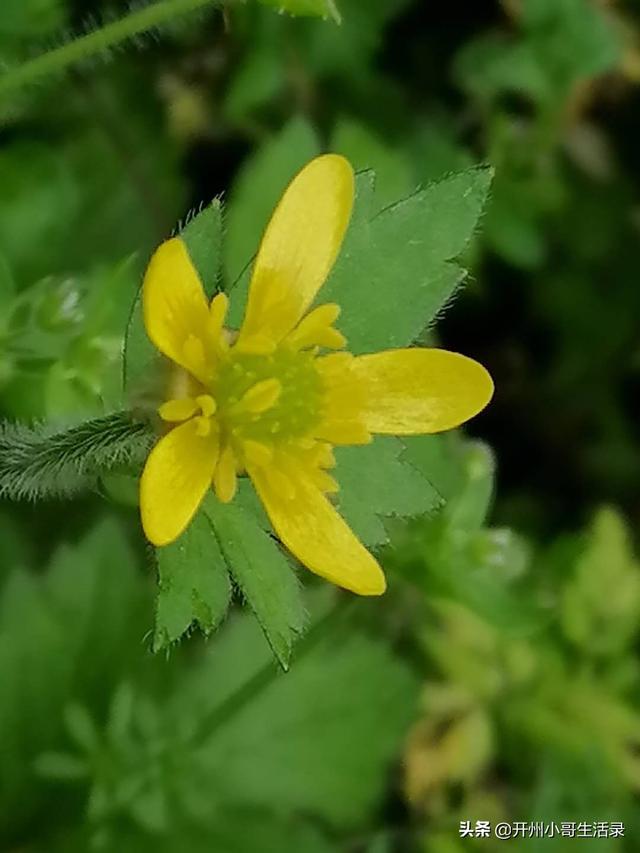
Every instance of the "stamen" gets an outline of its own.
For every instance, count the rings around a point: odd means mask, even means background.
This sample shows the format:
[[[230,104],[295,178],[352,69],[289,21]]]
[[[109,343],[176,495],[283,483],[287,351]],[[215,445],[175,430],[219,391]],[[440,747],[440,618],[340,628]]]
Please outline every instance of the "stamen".
[[[212,422],[209,417],[199,416],[195,419],[196,427],[196,435],[200,437],[204,438],[208,437],[211,433],[212,429]]]
[[[203,416],[209,418],[213,416],[218,408],[215,399],[210,395],[201,395],[196,398],[196,402],[200,408]]]
[[[249,355],[270,355],[276,350],[276,343],[266,335],[257,333],[252,335],[242,337],[237,342],[234,349],[237,352]]]
[[[177,423],[185,421],[192,417],[198,410],[198,405],[196,401],[191,398],[185,398],[183,399],[176,399],[167,401],[159,407],[158,412],[160,418],[166,422],[173,423]]]
[[[338,318],[341,312],[340,306],[334,303],[327,303],[314,309],[301,320],[292,334],[292,337],[298,334],[305,334],[309,331],[325,327],[332,326]]]
[[[339,485],[335,479],[324,471],[316,468],[312,473],[312,481],[320,490],[326,493],[337,493],[340,489]]]
[[[332,303],[320,306],[309,313],[288,336],[287,343],[296,350],[317,346],[339,349],[346,344],[346,339],[336,330],[331,327],[340,314],[340,307]]]
[[[209,308],[211,327],[218,335],[222,331],[228,310],[229,302],[228,296],[224,293],[218,293],[212,300]]]
[[[343,371],[348,369],[354,358],[353,354],[348,352],[342,352],[340,353],[333,353],[319,358],[315,363],[317,368],[322,374],[327,376],[340,375]]]
[[[345,336],[333,327],[328,327],[317,331],[312,344],[329,349],[342,349],[347,343]]]
[[[315,450],[315,462],[319,467],[327,469],[335,468],[337,463],[332,449],[330,445],[325,443],[317,443]]]
[[[265,412],[272,408],[278,400],[282,392],[282,385],[280,381],[274,378],[259,381],[247,391],[237,405],[238,411],[245,411],[254,414],[260,414]]]
[[[213,484],[218,499],[223,503],[228,503],[232,501],[237,489],[236,459],[230,444],[226,444],[221,454],[215,471]]]

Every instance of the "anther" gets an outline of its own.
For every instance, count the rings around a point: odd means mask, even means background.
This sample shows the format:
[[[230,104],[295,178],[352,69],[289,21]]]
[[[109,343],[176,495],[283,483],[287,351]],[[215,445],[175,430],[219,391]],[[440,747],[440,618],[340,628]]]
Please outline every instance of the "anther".
[[[237,487],[236,462],[235,456],[231,447],[228,443],[221,453],[214,476],[214,486],[216,494],[219,500],[224,503],[229,503],[235,495]]]
[[[201,395],[196,398],[196,402],[200,408],[203,416],[209,418],[213,416],[218,408],[215,399],[210,395]]]
[[[279,398],[282,392],[282,386],[279,380],[272,378],[258,382],[247,391],[237,405],[239,409],[254,414],[259,414],[267,411],[275,405]]]
[[[159,407],[158,413],[162,420],[172,423],[178,423],[187,420],[197,413],[198,407],[196,401],[191,398],[185,398],[183,399],[176,399],[167,401]]]
[[[196,427],[196,435],[200,437],[205,438],[211,434],[212,426],[211,420],[208,417],[200,416],[195,419]]]

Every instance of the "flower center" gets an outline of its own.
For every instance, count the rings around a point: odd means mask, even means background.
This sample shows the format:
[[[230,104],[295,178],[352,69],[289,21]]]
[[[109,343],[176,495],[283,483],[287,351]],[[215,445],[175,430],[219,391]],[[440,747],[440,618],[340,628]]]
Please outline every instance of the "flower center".
[[[230,359],[223,361],[210,389],[217,404],[216,416],[222,431],[230,441],[242,443],[247,440],[280,445],[305,437],[320,420],[322,403],[322,383],[312,353],[296,351],[281,346],[269,355],[258,355],[230,352]]]
[[[369,441],[371,436],[361,424],[352,422],[354,402],[360,398],[352,382],[344,382],[345,364],[352,357],[345,353],[337,353],[317,359],[318,349],[342,349],[347,341],[333,326],[339,312],[338,305],[326,304],[314,309],[278,344],[260,331],[243,335],[242,330],[234,341],[224,327],[228,299],[223,293],[211,300],[206,336],[189,335],[185,338],[182,356],[184,377],[172,383],[176,394],[159,408],[160,418],[174,424],[190,422],[195,428],[195,436],[210,442],[209,448],[216,458],[213,486],[219,500],[227,502],[233,499],[237,486],[237,476],[244,471],[269,469],[270,482],[288,499],[293,499],[296,473],[289,470],[292,466],[324,492],[335,492],[338,486],[325,470],[336,464],[329,444]]]

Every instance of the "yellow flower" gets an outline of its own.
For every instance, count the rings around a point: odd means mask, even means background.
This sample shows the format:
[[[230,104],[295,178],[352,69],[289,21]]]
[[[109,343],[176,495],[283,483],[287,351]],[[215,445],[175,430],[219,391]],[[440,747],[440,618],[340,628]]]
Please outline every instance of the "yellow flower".
[[[328,497],[340,488],[329,472],[335,465],[332,446],[367,444],[375,433],[405,435],[441,432],[457,426],[481,411],[492,397],[493,383],[485,368],[467,357],[437,349],[408,348],[355,356],[344,350],[347,342],[334,325],[341,313],[338,304],[312,305],[336,259],[351,216],[354,194],[354,173],[348,161],[337,155],[324,155],[310,162],[289,185],[267,228],[256,259],[243,323],[237,334],[225,329],[228,297],[220,292],[209,304],[183,242],[178,237],[161,244],[151,261],[143,283],[143,317],[150,340],[173,364],[171,387],[158,413],[168,428],[148,458],[141,480],[141,515],[146,536],[156,546],[168,545],[185,531],[211,486],[220,502],[233,500],[239,474],[248,474],[280,540],[309,569],[345,589],[364,595],[380,595],[387,587],[379,564],[353,534]]]

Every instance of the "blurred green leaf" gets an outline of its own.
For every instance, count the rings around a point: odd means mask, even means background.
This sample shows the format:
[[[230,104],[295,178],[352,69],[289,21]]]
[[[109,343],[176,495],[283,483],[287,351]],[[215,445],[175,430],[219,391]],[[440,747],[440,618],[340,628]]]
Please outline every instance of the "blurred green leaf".
[[[80,751],[89,755],[93,754],[97,749],[99,742],[99,733],[91,716],[83,705],[71,703],[64,710],[64,720],[66,729],[76,748]]]
[[[212,847],[221,853],[246,853],[256,851],[263,853],[340,853],[335,844],[325,838],[312,822],[299,817],[282,817],[262,809],[232,807],[215,815],[206,826],[182,827],[180,831],[172,830],[162,835],[137,832],[121,828],[109,838],[111,845],[121,853],[182,853],[186,848],[192,853],[211,853]],[[85,853],[86,847],[70,848],[65,846],[57,849],[52,853]]]
[[[120,679],[130,660],[141,648],[140,643],[147,630],[150,612],[146,587],[139,575],[136,556],[120,527],[108,517],[86,534],[78,544],[61,546],[53,556],[49,570],[43,582],[52,610],[65,628],[67,655],[72,659],[83,695],[90,695],[93,690],[102,698],[110,692],[110,684]]]
[[[0,704],[0,735],[3,745],[3,772],[0,777],[0,833],[10,833],[40,807],[46,792],[38,788],[33,761],[41,754],[55,750],[63,735],[63,709],[71,702],[92,701],[98,707],[105,702],[115,681],[139,663],[141,644],[150,616],[145,585],[138,573],[134,557],[119,526],[110,520],[105,520],[75,545],[67,545],[57,550],[47,573],[40,579],[17,567],[3,587],[0,602],[0,680],[3,686],[3,700]]]
[[[73,755],[64,753],[48,752],[42,754],[36,759],[35,764],[36,773],[44,778],[55,780],[74,781],[86,778],[89,772],[87,763]]]
[[[633,641],[638,632],[638,618],[640,614],[640,562],[635,558],[628,530],[623,520],[615,510],[605,507],[597,513],[588,532],[584,548],[576,564],[573,577],[564,588],[561,613],[563,629],[569,640],[585,653],[600,656],[620,655]]]
[[[3,6],[3,14],[0,20],[0,43],[12,43],[13,39],[26,37],[33,38],[47,34],[55,28],[61,26],[64,20],[64,7],[61,0],[6,0]]]
[[[340,19],[338,8],[334,0],[258,0],[265,5],[277,7],[279,12],[287,12],[294,15],[321,17],[326,19],[330,18],[339,23]]]
[[[227,113],[232,121],[245,121],[252,112],[277,94],[285,83],[285,77],[283,65],[280,57],[271,49],[263,49],[257,48],[248,52],[234,76],[226,96],[225,107]]]
[[[456,497],[444,510],[447,524],[453,529],[457,529],[464,535],[472,534],[481,528],[486,521],[494,491],[495,469],[495,461],[493,453],[488,446],[479,442],[470,442],[464,447],[463,460],[465,475],[465,484]]]
[[[214,788],[224,801],[264,807],[281,814],[311,813],[337,826],[359,826],[382,796],[385,773],[415,709],[416,685],[413,674],[389,652],[382,642],[351,632],[335,632],[310,652],[234,716],[219,734],[213,736],[200,748],[200,760],[216,780]],[[196,695],[201,694],[207,682],[219,702],[239,684],[246,682],[265,662],[260,635],[247,619],[228,626],[216,645],[210,647]]]
[[[4,255],[0,254],[0,309],[2,309],[2,314],[0,330],[3,330],[6,324],[8,310],[16,291],[16,285],[9,264]]]
[[[67,240],[68,230],[79,208],[79,190],[69,163],[54,150],[42,144],[25,142],[4,147],[0,153],[0,184],[3,188],[0,204],[0,249],[9,262],[19,283],[23,284],[49,272],[51,253],[34,252],[34,245],[60,245]]]
[[[546,69],[541,63],[530,43],[516,43],[499,34],[490,34],[481,36],[465,45],[456,57],[454,68],[454,73],[458,82],[465,90],[479,98],[490,100],[496,97],[505,90],[514,91],[542,102],[553,94],[551,81]]]
[[[521,30],[516,36],[497,33],[484,34],[465,44],[456,58],[454,69],[461,86],[477,97],[490,100],[507,91],[520,93],[543,105],[559,103],[568,97],[572,86],[579,81],[611,70],[620,59],[622,46],[620,35],[602,10],[597,5],[581,0],[527,0],[521,4]]]
[[[585,3],[581,0],[528,0],[523,5],[523,24],[535,44],[539,57],[549,71],[554,74],[556,83],[597,75],[611,69],[620,57],[621,39],[612,22],[597,4]]]
[[[343,22],[340,27],[318,26],[312,22],[301,28],[300,37],[308,66],[318,75],[342,78],[347,87],[367,77],[368,67],[381,44],[386,26],[409,5],[410,0],[367,0],[366,5],[359,0],[340,0],[339,7]],[[372,89],[365,89],[369,94]]]

